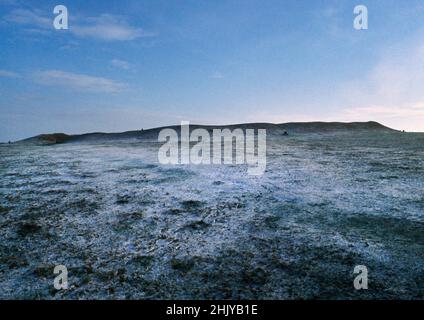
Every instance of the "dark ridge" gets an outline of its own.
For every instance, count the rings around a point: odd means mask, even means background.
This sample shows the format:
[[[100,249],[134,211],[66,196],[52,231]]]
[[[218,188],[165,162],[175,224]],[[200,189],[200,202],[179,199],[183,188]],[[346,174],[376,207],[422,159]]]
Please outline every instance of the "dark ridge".
[[[362,130],[377,130],[396,131],[377,122],[373,121],[368,122],[351,122],[347,123],[341,122],[295,122],[282,124],[278,125],[290,131],[295,132],[320,132],[339,131]]]
[[[45,145],[52,144],[56,144],[68,142],[72,137],[73,136],[62,133],[54,133],[52,134],[43,134],[33,137],[19,141],[17,142],[31,142],[41,144],[47,144]]]
[[[314,133],[326,133],[342,131],[396,131],[377,122],[369,121],[371,122],[353,122],[349,123],[335,122],[297,122],[277,124],[267,123],[249,123],[226,125],[204,125],[190,124],[190,131],[196,129],[202,128],[208,130],[211,134],[213,129],[223,129],[227,128],[231,130],[236,128],[247,129],[266,129],[268,135],[280,135],[286,132],[289,134]],[[179,134],[180,130],[180,125],[174,125],[148,129],[144,130],[137,130],[118,133],[105,133],[99,132],[74,135],[68,135],[63,133],[43,134],[19,141],[19,143],[50,144],[56,144],[74,142],[97,142],[115,140],[127,140],[132,139],[136,140],[157,141],[158,135],[161,130],[166,128],[176,130]]]

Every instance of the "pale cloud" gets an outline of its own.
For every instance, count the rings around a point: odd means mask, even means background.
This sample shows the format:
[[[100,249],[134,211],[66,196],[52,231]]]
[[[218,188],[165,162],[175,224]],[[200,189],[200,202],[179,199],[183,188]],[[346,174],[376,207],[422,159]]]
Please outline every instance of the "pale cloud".
[[[15,0],[0,0],[0,5],[16,5],[17,3],[17,1]]]
[[[323,31],[330,37],[337,40],[342,38],[346,39],[350,39],[349,32],[352,30],[347,30],[344,26],[343,11],[343,7],[341,3],[333,2],[328,6],[313,13],[316,20],[318,20],[324,29]]]
[[[354,118],[360,118],[364,116],[364,115],[374,117],[396,118],[415,117],[424,117],[424,103],[419,103],[414,105],[396,106],[374,106],[353,108],[345,110],[346,114]]]
[[[224,76],[221,72],[217,71],[216,71],[212,73],[210,77],[210,78],[215,79],[223,79],[224,77]]]
[[[380,60],[370,72],[364,74],[362,79],[349,83],[340,90],[340,99],[346,107],[342,112],[342,117],[359,121],[371,119],[382,122],[399,129],[404,128],[416,131],[424,131],[424,42],[415,37],[414,41],[396,47],[392,47],[383,54]]]
[[[317,14],[321,17],[326,18],[332,18],[340,14],[340,8],[333,6],[327,6],[329,7],[326,7],[321,11]]]
[[[145,31],[141,28],[138,28],[130,25],[126,18],[121,16],[107,14],[103,14],[97,17],[84,18],[84,23],[77,23],[70,27],[70,31],[77,36],[87,38],[93,38],[108,41],[122,41],[133,40],[142,37],[153,36],[153,34]]]
[[[21,76],[17,73],[13,72],[4,70],[0,70],[0,77],[11,78],[18,78]]]
[[[337,118],[341,119],[347,119],[350,121],[366,121],[373,120],[395,129],[420,132],[424,132],[424,107],[423,102],[415,105],[391,106],[375,105],[375,106],[351,108],[343,110],[342,114]]]
[[[407,103],[412,104],[416,104],[418,99],[424,101],[424,45],[417,45],[419,46],[405,48],[399,52],[394,51],[389,53],[387,57],[382,60],[371,73],[369,83],[372,90],[371,94],[377,97],[386,104],[390,103],[403,104]]]
[[[4,20],[8,22],[25,25],[30,25],[35,27],[44,29],[49,28],[53,28],[52,22],[52,18],[47,17],[43,11],[36,9],[32,10],[22,9],[15,9],[5,16]]]
[[[118,59],[114,59],[110,61],[110,63],[113,67],[125,70],[128,70],[130,67],[131,66],[129,62],[122,60]]]
[[[150,32],[146,32],[144,29],[131,25],[126,17],[117,15],[107,14],[103,14],[93,17],[86,17],[69,14],[70,19],[69,28],[69,32],[77,37],[94,39],[106,41],[125,41],[134,40],[143,37],[155,36]],[[4,21],[9,23],[22,25],[27,27],[24,31],[41,34],[46,34],[50,31],[54,31],[53,24],[54,13],[47,12],[36,9],[31,10],[23,9],[15,9],[4,17]]]
[[[50,86],[57,86],[69,88],[71,90],[87,92],[112,93],[116,93],[124,90],[128,87],[124,84],[107,78],[90,76],[89,75],[72,73],[58,70],[49,70],[37,72],[33,75],[33,80],[38,84]]]
[[[76,41],[69,41],[68,43],[64,45],[59,48],[61,50],[73,50],[79,47],[79,43]]]

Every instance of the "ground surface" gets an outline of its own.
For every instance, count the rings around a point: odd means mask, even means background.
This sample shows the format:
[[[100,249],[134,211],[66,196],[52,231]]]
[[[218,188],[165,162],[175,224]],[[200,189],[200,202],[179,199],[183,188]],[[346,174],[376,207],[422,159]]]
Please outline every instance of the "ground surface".
[[[248,298],[270,299],[323,298],[424,298],[424,134],[394,133],[339,133],[320,135],[303,135],[271,137],[268,142],[268,169],[262,177],[247,176],[245,166],[164,166],[157,164],[156,144],[144,142],[119,142],[32,146],[0,145],[0,298],[57,299],[92,298],[167,298]],[[59,264],[67,265],[70,288],[66,291],[56,291],[53,286],[53,267]],[[366,265],[369,271],[369,291],[357,291],[353,289],[354,265]]]

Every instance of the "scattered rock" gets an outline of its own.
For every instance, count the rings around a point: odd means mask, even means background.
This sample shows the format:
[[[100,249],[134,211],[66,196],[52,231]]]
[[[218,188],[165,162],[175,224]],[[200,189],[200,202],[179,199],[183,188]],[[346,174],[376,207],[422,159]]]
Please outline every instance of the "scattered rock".
[[[41,226],[31,222],[27,222],[19,224],[17,232],[21,237],[24,237],[38,232],[41,230]]]
[[[187,200],[182,202],[181,203],[184,209],[191,211],[189,210],[197,209],[203,206],[203,202],[196,200]]]
[[[201,230],[205,229],[211,225],[202,220],[196,220],[198,221],[193,221],[184,226],[186,228],[194,230]]]
[[[174,258],[170,260],[171,267],[175,270],[177,270],[185,273],[189,271],[193,268],[195,264],[193,260],[194,259],[184,258]]]
[[[117,198],[116,203],[120,205],[129,203],[130,200],[130,196],[128,195],[117,195]]]

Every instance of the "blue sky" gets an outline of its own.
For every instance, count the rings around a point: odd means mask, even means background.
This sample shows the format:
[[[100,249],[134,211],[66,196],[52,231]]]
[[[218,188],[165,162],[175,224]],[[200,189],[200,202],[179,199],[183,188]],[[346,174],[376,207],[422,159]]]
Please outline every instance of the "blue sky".
[[[375,120],[398,129],[424,132],[424,2],[420,0],[351,1],[347,0],[281,0],[205,1],[201,0],[67,1],[39,1],[0,0],[0,141],[14,140],[42,133],[53,132],[77,133],[99,131],[119,131],[175,124],[185,120],[193,123],[218,124],[249,122],[330,121],[360,121]],[[54,30],[52,23],[54,18],[53,9],[57,4],[64,4],[69,9],[69,30]],[[353,29],[353,8],[360,3],[366,5],[369,12],[369,30]]]

